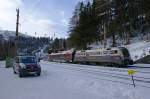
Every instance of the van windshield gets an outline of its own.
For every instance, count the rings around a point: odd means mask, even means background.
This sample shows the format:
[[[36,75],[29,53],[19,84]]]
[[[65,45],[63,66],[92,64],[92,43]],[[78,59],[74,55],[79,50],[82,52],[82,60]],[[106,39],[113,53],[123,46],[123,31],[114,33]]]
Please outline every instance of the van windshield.
[[[36,63],[37,62],[35,58],[36,57],[22,57],[20,61],[20,62],[25,63]]]

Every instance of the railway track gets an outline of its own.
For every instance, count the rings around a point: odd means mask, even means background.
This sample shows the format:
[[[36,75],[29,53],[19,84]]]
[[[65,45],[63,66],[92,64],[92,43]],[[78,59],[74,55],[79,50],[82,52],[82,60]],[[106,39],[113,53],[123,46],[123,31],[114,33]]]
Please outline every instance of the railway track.
[[[85,66],[79,65],[72,64],[74,65],[67,64],[67,65],[63,63],[63,64],[60,65],[62,66],[58,65],[60,63],[52,63],[53,66],[65,69],[66,70],[77,71],[75,72],[83,73],[92,74],[92,78],[93,77],[97,79],[110,81],[115,82],[116,82],[124,84],[132,85],[131,77],[130,76],[126,74],[121,74],[126,72],[127,74],[127,70],[125,69],[126,70],[119,69],[121,68],[113,69],[109,69],[111,68],[107,69],[95,68],[91,66],[90,68],[89,66],[85,68]],[[134,81],[135,79],[136,86],[143,87],[145,87],[150,88],[150,77],[138,76],[134,76]],[[149,74],[150,76],[150,73],[148,72],[144,72],[144,75],[145,74]],[[112,72],[110,71],[115,71],[113,70],[117,71],[117,73]],[[97,75],[100,75],[98,76],[103,78],[98,78]],[[115,77],[115,80],[111,80],[112,77],[114,79]],[[143,73],[143,72],[139,72],[142,73]]]
[[[145,71],[145,68],[143,71],[143,68],[136,66],[131,66],[135,68],[126,67],[128,68],[123,68],[111,67],[110,69],[110,67],[95,65],[87,65],[75,64],[69,63],[71,64],[66,63],[62,63],[52,62],[53,65],[53,63],[56,64],[69,65],[69,66],[78,67],[92,69],[102,70],[113,71],[122,72],[126,72],[130,69],[134,69],[135,70],[139,73],[150,74],[150,68],[146,68],[146,70],[149,69],[148,71]]]
[[[79,67],[81,68],[75,68],[77,67],[73,68],[75,67],[71,68],[68,68],[67,66],[67,69],[81,71],[90,73],[101,74],[99,75],[103,74],[103,75],[115,77],[122,78],[122,77],[126,79],[130,79],[130,77],[128,75],[116,73],[113,73],[101,71],[99,70],[100,71],[96,70],[93,71],[92,69],[92,71],[86,68],[87,69],[83,68]],[[142,80],[146,80],[146,79],[150,80],[150,78],[148,77],[134,76],[135,80],[140,81],[140,80],[137,79],[142,79],[141,82]],[[150,81],[144,81],[149,83],[150,83]],[[66,68],[66,67],[65,66],[65,68]]]

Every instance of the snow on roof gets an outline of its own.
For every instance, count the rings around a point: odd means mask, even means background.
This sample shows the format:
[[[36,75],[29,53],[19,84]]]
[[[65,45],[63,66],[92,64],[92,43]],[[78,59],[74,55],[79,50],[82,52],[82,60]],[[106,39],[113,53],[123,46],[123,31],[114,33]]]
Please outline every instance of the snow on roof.
[[[57,55],[62,54],[71,53],[75,50],[70,49],[72,50],[62,51],[61,51],[57,53],[51,53],[51,55]]]

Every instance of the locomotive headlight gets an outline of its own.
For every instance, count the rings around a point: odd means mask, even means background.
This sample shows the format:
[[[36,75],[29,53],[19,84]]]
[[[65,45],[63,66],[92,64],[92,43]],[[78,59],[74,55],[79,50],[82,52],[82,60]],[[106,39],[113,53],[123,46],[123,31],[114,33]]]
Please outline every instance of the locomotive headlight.
[[[26,65],[22,63],[20,63],[21,70],[22,69],[26,69]]]

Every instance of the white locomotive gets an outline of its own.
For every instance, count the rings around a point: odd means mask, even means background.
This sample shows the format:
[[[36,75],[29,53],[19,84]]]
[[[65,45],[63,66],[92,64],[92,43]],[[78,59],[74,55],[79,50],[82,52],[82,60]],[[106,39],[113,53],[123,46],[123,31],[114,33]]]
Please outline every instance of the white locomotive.
[[[53,53],[49,54],[49,59],[50,61],[65,62],[82,63],[94,63],[106,65],[120,65],[125,66],[131,64],[133,64],[133,62],[130,56],[130,54],[128,50],[126,48],[122,47],[115,47],[111,48],[105,48],[90,50],[80,50],[76,51],[76,50],[65,51],[57,53]]]

